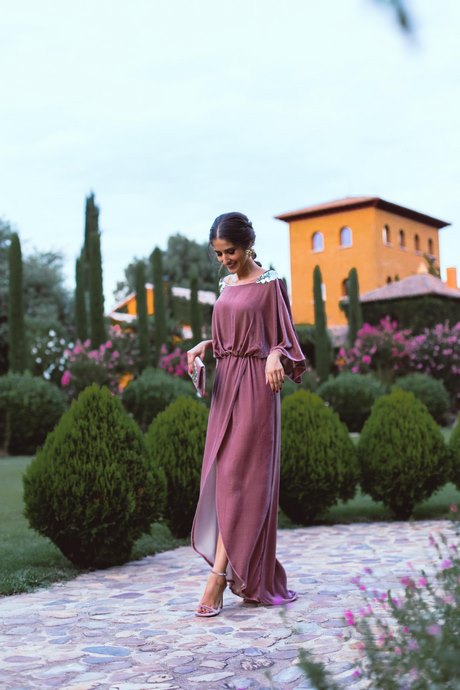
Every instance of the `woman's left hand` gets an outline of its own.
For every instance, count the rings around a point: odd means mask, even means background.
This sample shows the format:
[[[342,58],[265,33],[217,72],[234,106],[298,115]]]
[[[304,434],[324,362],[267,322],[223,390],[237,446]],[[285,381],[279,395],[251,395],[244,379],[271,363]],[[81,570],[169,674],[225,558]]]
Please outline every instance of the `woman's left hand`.
[[[265,370],[266,378],[266,383],[269,384],[273,392],[279,392],[281,389],[284,381],[285,375],[284,369],[280,361],[280,357],[278,352],[274,351],[267,358]]]

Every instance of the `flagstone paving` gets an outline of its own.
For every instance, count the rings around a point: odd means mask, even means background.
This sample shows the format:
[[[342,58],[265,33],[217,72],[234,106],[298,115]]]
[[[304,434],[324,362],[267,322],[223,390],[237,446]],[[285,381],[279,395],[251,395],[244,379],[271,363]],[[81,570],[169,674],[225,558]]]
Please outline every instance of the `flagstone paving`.
[[[360,653],[355,632],[345,622],[343,614],[346,609],[357,611],[364,603],[358,588],[350,579],[371,567],[373,587],[402,591],[399,578],[408,573],[408,561],[418,571],[424,568],[429,572],[433,569],[434,553],[428,542],[429,535],[447,534],[451,529],[449,521],[423,521],[323,526],[279,531],[278,556],[288,572],[289,586],[298,592],[299,600],[285,607],[264,607],[247,604],[227,591],[225,595],[223,612],[215,618],[201,619],[192,615],[209,572],[203,561],[187,546],[120,566],[84,574],[71,581],[33,592],[0,599],[0,688],[23,690],[57,688],[61,690],[166,690],[206,688],[219,690],[276,688],[306,690],[310,687],[296,663],[300,647],[311,651],[317,659],[323,661],[343,687],[358,690],[365,685],[352,674]]]

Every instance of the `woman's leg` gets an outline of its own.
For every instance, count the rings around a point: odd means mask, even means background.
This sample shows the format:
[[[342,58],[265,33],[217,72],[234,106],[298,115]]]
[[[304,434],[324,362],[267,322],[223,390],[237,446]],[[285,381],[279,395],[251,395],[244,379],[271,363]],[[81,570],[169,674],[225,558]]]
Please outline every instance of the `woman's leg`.
[[[219,533],[217,542],[215,559],[213,569],[209,576],[205,591],[200,603],[197,608],[197,612],[206,612],[201,606],[201,604],[215,608],[219,606],[226,586],[226,577],[222,575],[218,575],[215,573],[225,573],[228,561],[228,558],[222,540],[220,533]]]

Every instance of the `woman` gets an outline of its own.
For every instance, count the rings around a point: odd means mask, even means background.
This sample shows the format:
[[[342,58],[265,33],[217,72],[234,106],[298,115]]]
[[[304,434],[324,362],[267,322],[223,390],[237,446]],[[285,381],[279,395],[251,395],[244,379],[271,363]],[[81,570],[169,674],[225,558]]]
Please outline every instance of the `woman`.
[[[248,602],[272,605],[288,603],[296,598],[296,594],[287,588],[285,571],[276,558],[276,538],[279,485],[280,433],[280,392],[286,375],[299,384],[305,368],[305,361],[294,330],[286,288],[273,270],[266,270],[256,263],[253,247],[255,235],[252,225],[244,214],[233,212],[218,216],[211,227],[209,240],[217,259],[230,273],[220,281],[221,293],[214,307],[212,322],[212,340],[202,341],[187,353],[190,374],[196,355],[204,359],[206,349],[212,349],[217,362],[202,469],[200,495],[192,529],[192,546],[211,565],[211,573],[196,615],[207,618],[221,612],[223,592],[228,582],[232,591]]]

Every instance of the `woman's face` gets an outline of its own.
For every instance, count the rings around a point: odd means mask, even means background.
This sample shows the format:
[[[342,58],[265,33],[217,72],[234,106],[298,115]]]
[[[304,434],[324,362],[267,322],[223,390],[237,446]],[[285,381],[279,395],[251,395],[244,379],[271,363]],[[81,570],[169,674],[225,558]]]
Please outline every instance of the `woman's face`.
[[[216,238],[211,243],[218,261],[225,266],[230,273],[239,273],[249,259],[245,249],[232,244],[224,239]]]

